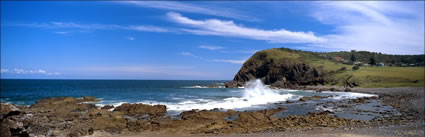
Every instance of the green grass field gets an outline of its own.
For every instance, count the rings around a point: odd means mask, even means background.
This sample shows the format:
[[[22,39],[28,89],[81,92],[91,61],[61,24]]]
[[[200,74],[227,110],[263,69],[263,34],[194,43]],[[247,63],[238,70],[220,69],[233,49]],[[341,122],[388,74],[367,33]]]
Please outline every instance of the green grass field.
[[[372,88],[373,87],[420,87],[425,85],[424,77],[425,67],[360,67],[360,69],[355,71],[347,71],[338,75],[350,75],[354,76],[351,79],[356,82],[362,87]]]

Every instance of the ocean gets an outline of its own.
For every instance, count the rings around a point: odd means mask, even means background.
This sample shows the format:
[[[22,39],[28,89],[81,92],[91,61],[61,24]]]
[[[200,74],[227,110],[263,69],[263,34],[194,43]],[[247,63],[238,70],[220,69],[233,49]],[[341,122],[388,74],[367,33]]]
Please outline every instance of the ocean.
[[[100,106],[107,105],[112,105],[117,106],[124,103],[162,104],[167,106],[167,110],[169,114],[177,114],[183,111],[195,109],[212,109],[217,108],[239,110],[253,110],[276,107],[280,107],[288,101],[293,102],[304,96],[312,96],[316,95],[323,96],[330,96],[320,102],[343,100],[341,99],[352,99],[362,97],[370,97],[375,95],[346,92],[319,92],[298,90],[280,89],[271,89],[264,85],[259,80],[250,82],[244,88],[224,88],[224,83],[229,81],[201,80],[29,80],[1,79],[1,102],[22,105],[29,105],[33,104],[38,100],[51,97],[69,96],[73,97],[92,96],[99,98],[102,101],[95,103]],[[208,88],[208,85],[218,85],[213,88]],[[283,107],[291,107],[289,104]],[[300,105],[293,107],[303,107]]]

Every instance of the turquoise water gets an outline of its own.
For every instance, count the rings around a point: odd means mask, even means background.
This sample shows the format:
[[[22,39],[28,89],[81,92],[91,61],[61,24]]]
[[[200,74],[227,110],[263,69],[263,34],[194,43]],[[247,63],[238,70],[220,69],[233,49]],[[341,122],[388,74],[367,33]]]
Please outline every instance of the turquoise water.
[[[125,103],[163,104],[167,106],[168,111],[173,112],[195,109],[210,109],[217,108],[243,110],[266,108],[278,103],[297,100],[301,97],[314,95],[327,96],[332,95],[326,100],[336,100],[361,97],[372,95],[342,92],[324,92],[318,93],[311,91],[276,89],[271,89],[263,85],[259,80],[248,83],[246,88],[207,88],[206,85],[223,85],[223,83],[229,81],[201,81],[179,80],[3,80],[1,82],[1,102],[23,105],[30,105],[41,99],[52,97],[69,96],[73,97],[92,96],[102,99],[96,105],[112,105],[116,106]]]

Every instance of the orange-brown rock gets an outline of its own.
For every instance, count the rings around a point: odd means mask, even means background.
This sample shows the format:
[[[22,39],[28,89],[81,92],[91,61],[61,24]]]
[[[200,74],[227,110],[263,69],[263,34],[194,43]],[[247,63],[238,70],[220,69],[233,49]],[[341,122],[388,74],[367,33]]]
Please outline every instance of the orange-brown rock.
[[[114,109],[113,111],[118,111],[123,112],[126,114],[134,116],[135,115],[142,114],[146,114],[158,116],[161,115],[165,115],[166,111],[166,106],[164,105],[156,105],[138,104],[122,104]]]

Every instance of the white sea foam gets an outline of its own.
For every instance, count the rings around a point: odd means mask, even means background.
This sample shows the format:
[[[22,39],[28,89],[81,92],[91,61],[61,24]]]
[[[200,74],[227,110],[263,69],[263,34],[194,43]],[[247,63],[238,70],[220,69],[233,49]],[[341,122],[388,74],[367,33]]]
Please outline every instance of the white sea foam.
[[[196,85],[194,86],[186,86],[182,88],[210,88],[207,86]]]
[[[333,94],[335,95],[331,98],[336,100],[347,99],[355,99],[365,97],[377,97],[377,95],[371,94],[360,93],[350,92],[336,92],[324,91],[321,93],[328,93]]]
[[[200,99],[196,99],[186,100],[181,102],[175,103],[158,102],[144,101],[139,103],[146,103],[148,102],[156,104],[163,104],[167,106],[168,110],[180,111],[184,110],[201,109],[210,109],[219,108],[228,109],[247,108],[252,107],[256,105],[260,105],[277,102],[281,101],[285,101],[296,96],[289,94],[279,94],[279,90],[273,90],[263,85],[260,80],[248,82],[246,88],[244,88],[242,97],[235,97],[227,98],[222,100]]]
[[[196,85],[192,86],[186,86],[181,88],[224,88],[226,87],[222,85],[212,86],[212,87],[200,85]]]
[[[102,107],[106,105],[113,105],[115,107],[122,105],[123,104],[128,103],[130,102],[108,102],[101,100],[100,102],[96,103],[96,105]]]

